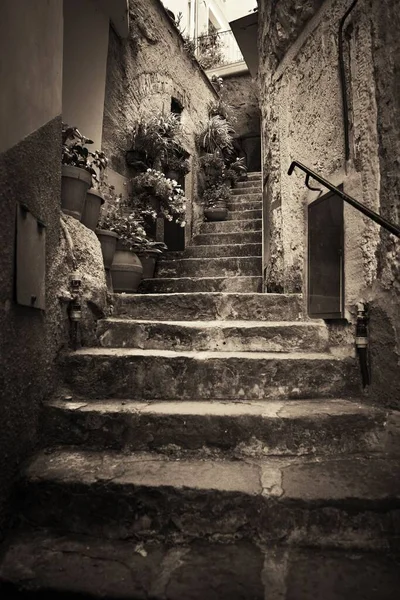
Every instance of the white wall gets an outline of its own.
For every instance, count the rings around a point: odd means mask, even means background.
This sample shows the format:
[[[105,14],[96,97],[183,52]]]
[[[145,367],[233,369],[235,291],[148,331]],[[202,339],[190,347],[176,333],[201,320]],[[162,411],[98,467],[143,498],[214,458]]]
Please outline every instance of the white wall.
[[[0,102],[0,152],[5,151],[61,113],[62,57],[62,43],[63,29],[62,0],[28,0],[2,0],[1,5],[0,32],[0,79],[1,83]]]
[[[72,126],[77,126],[81,133],[94,140],[93,149],[101,149],[104,103],[109,30],[109,18],[93,0],[64,0],[64,51],[62,109],[63,121]]]

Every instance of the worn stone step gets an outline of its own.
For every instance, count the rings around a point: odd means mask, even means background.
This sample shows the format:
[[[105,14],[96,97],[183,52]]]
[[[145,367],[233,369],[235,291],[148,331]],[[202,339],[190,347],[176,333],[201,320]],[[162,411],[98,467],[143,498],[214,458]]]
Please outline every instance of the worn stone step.
[[[257,177],[254,177],[245,181],[238,181],[233,189],[243,189],[255,187],[259,187],[260,191],[262,187],[262,183],[261,176]]]
[[[159,258],[159,263],[170,260],[185,258],[209,258],[228,257],[251,256],[261,256],[262,252],[262,243],[248,243],[246,244],[240,244],[214,245],[190,246],[186,247],[184,251],[166,252]]]
[[[114,294],[112,302],[114,307],[114,316],[137,319],[151,319],[167,321],[172,319],[179,320],[243,320],[272,321],[282,320],[289,321],[298,321],[303,318],[303,296],[299,294],[234,293],[203,293],[142,294]]]
[[[159,543],[146,542],[146,547],[134,540],[109,540],[92,536],[74,535],[60,535],[46,530],[18,532],[10,542],[3,563],[0,567],[0,593],[3,600],[35,599],[50,600],[56,599],[80,600],[84,598],[125,600],[206,600],[264,600],[264,587],[262,577],[264,565],[264,554],[253,544],[241,541],[228,545],[224,544],[196,542],[186,545],[167,546]]]
[[[215,276],[213,277],[191,277],[148,279],[142,280],[140,290],[143,293],[173,293],[196,292],[232,292],[237,293],[246,292],[261,292],[262,288],[262,276],[251,276],[219,277]]]
[[[134,451],[153,451],[177,456],[192,454],[198,456],[248,456],[330,454],[376,451],[383,448],[387,421],[386,412],[357,403],[343,400],[284,401],[235,403],[210,401],[144,402],[110,400],[96,403],[73,400],[55,399],[44,406],[41,428],[42,437],[47,445],[80,446],[90,449],[110,449],[127,452]]]
[[[262,190],[260,185],[254,185],[249,187],[243,188],[235,188],[231,189],[231,197],[238,197],[248,199],[262,199]]]
[[[262,218],[262,210],[230,210],[228,213],[227,220],[256,220]]]
[[[225,246],[231,244],[260,243],[262,240],[262,231],[261,229],[257,231],[252,231],[232,233],[210,233],[198,234],[193,237],[193,245],[220,245]]]
[[[251,257],[232,257],[210,258],[185,258],[159,262],[157,267],[156,278],[181,277],[229,277],[252,276],[261,276],[262,270],[261,257],[257,256]]]
[[[92,399],[127,398],[144,400],[195,399],[249,400],[298,399],[324,397],[346,397],[357,396],[359,392],[359,375],[355,360],[349,357],[342,359],[323,353],[293,353],[180,351],[101,348],[85,348],[65,356],[61,364],[65,383],[73,393]]]
[[[244,351],[283,352],[326,351],[328,347],[328,330],[323,322],[292,322],[224,321],[157,321],[111,318],[98,321],[97,334],[100,346],[107,347],[177,350]]]
[[[231,198],[227,204],[228,211],[262,210],[262,200],[251,200],[249,201],[241,199],[237,200],[235,198]]]
[[[270,542],[284,541],[290,545],[386,548],[397,543],[400,532],[400,461],[389,457],[353,456],[317,458],[289,457],[237,460],[207,459],[177,459],[148,453],[96,452],[62,448],[50,453],[39,453],[26,468],[19,493],[22,514],[33,525],[69,533],[120,539],[200,540],[215,537],[229,540],[233,537]]]
[[[379,600],[392,600],[398,596],[398,575],[400,571],[400,555],[393,552],[368,552],[341,549],[301,548],[290,546],[267,546],[262,549],[252,542],[238,541],[225,544],[199,542],[167,545],[148,543],[144,547],[133,540],[106,540],[88,535],[63,535],[41,530],[16,533],[10,543],[0,569],[0,587],[4,600],[66,598],[73,600],[81,597],[139,600],[150,598],[157,600]]]
[[[262,178],[262,172],[260,171],[256,172],[248,172],[247,175],[247,180],[257,180],[257,179],[261,180]]]
[[[212,233],[216,233],[220,234],[225,233],[240,233],[248,231],[252,231],[261,230],[262,226],[262,219],[255,219],[253,220],[228,221],[208,222],[203,222],[200,226],[200,233],[208,234]]]

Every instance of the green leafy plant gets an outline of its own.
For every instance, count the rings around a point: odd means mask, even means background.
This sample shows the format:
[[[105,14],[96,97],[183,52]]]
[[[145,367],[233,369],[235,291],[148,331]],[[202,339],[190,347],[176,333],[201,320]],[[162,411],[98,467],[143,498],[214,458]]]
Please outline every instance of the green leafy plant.
[[[205,177],[206,186],[221,184],[223,182],[224,176],[225,166],[223,158],[221,157],[219,153],[207,153],[200,157],[200,167],[204,173]]]
[[[190,165],[189,160],[176,155],[169,155],[164,165],[164,169],[167,171],[175,171],[182,175],[187,175],[190,171]]]
[[[164,217],[169,221],[173,221],[182,226],[185,226],[185,216],[187,200],[181,187],[175,180],[168,179],[162,172],[154,169],[149,169],[145,172],[135,177],[131,180],[131,192],[130,201],[132,206],[138,206],[142,216],[154,220],[160,215]]]
[[[62,126],[62,165],[72,166],[84,169],[90,173],[92,177],[92,186],[98,190],[103,179],[105,170],[108,164],[108,160],[104,152],[97,150],[93,152],[88,149],[87,145],[94,142],[85,136],[76,128],[63,123]]]
[[[212,185],[208,187],[204,190],[202,198],[205,208],[213,208],[219,204],[223,203],[227,203],[230,198],[230,192],[226,185],[220,184]]]
[[[136,122],[133,129],[131,147],[127,152],[127,161],[130,166],[134,166],[139,170],[144,171],[148,168],[158,167],[177,151],[181,141],[185,139],[185,133],[180,120],[180,116],[171,112],[164,115],[153,116],[147,119],[143,118]]]
[[[247,174],[247,167],[245,163],[245,159],[246,158],[242,157],[241,158],[237,157],[236,159],[229,164],[229,169],[235,172],[239,178],[240,177],[243,176]]]
[[[208,153],[214,154],[218,151],[226,160],[233,152],[233,136],[235,132],[230,123],[219,115],[213,115],[215,116],[210,116],[202,132],[198,135],[197,139],[200,149]]]
[[[220,37],[216,31],[210,34],[203,34],[198,37],[197,44],[197,59],[203,69],[206,70],[220,65],[223,61],[222,43]]]

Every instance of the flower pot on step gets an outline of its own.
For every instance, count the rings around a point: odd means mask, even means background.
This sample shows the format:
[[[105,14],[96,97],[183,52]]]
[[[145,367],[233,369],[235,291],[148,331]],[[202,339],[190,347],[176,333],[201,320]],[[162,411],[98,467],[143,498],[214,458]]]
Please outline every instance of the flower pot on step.
[[[117,246],[112,265],[110,270],[114,292],[121,292],[132,293],[136,292],[141,282],[143,274],[143,267],[140,260],[136,254],[129,250],[119,250]]]
[[[138,255],[143,267],[143,279],[150,279],[154,278],[158,254],[154,253],[139,253]]]
[[[93,188],[90,188],[87,192],[83,211],[81,221],[84,225],[93,231],[95,231],[97,223],[99,218],[101,206],[104,202],[104,199],[101,193]]]
[[[222,221],[226,220],[228,213],[227,207],[225,202],[217,202],[212,206],[208,207],[204,209],[204,214],[205,218],[209,221]]]
[[[103,261],[105,269],[110,269],[114,258],[118,236],[115,232],[104,230],[96,229],[95,232],[100,242],[103,256]]]
[[[61,207],[63,212],[79,220],[81,219],[86,197],[86,194],[92,182],[92,178],[90,173],[84,169],[72,166],[62,165],[62,172],[61,199]]]

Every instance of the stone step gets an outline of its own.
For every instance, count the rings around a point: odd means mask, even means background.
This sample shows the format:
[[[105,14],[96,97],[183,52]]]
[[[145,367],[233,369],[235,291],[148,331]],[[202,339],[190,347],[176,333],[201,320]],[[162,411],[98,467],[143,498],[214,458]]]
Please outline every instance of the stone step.
[[[147,598],[171,600],[392,600],[398,596],[398,574],[400,570],[400,557],[394,553],[335,550],[287,546],[259,548],[255,543],[242,541],[220,544],[211,541],[169,545],[146,543],[145,549],[133,540],[106,540],[92,536],[66,535],[42,530],[16,533],[9,545],[0,572],[4,590],[3,600],[67,598],[71,600],[88,597],[95,599],[141,600]]]
[[[261,276],[262,272],[261,257],[233,257],[211,258],[185,258],[159,262],[157,267],[156,278],[185,277],[230,277],[253,276]]]
[[[258,172],[248,172],[247,175],[247,180],[261,180],[262,178],[262,172],[260,171]]]
[[[256,220],[262,218],[262,209],[256,210],[230,210],[228,213],[227,220]]]
[[[298,545],[388,549],[391,543],[398,546],[400,498],[399,458],[365,456],[319,457],[272,457],[253,460],[177,459],[150,453],[97,452],[61,448],[38,454],[25,469],[19,492],[22,514],[30,524],[64,532],[113,539],[176,541],[206,540],[213,536],[223,540],[239,538],[270,543],[281,541]]]
[[[224,233],[240,233],[249,231],[252,232],[262,229],[262,219],[253,220],[225,221],[207,222],[203,222],[200,226],[200,233],[204,234],[215,233],[221,234]]]
[[[261,200],[240,200],[242,199],[236,200],[235,198],[231,198],[227,204],[228,210],[262,210],[262,204]]]
[[[303,297],[299,294],[233,293],[200,293],[142,294],[114,294],[112,302],[114,307],[114,316],[136,319],[162,320],[167,321],[171,319],[192,321],[197,320],[240,320],[275,321],[279,320],[296,321],[302,320],[303,310]]]
[[[248,321],[159,321],[110,318],[98,321],[97,333],[100,346],[108,348],[131,348],[173,350],[235,351],[244,352],[279,352],[326,351],[328,347],[328,330],[323,322],[270,322]]]
[[[215,277],[191,277],[148,279],[142,280],[140,290],[143,294],[152,293],[174,293],[197,292],[208,292],[259,293],[262,289],[262,276]]]
[[[243,188],[234,188],[230,190],[232,197],[238,197],[248,199],[253,199],[251,196],[255,196],[259,197],[254,199],[262,199],[262,190],[260,185],[254,185],[249,187]]]
[[[162,402],[141,402],[112,400],[94,403],[71,400],[67,401],[55,399],[44,406],[41,426],[42,436],[46,444],[82,446],[88,449],[100,450],[109,449],[127,452],[138,451],[157,452],[169,455],[224,456],[230,455],[236,457],[251,456],[324,454],[371,452],[382,448],[386,430],[386,412],[357,403],[343,400],[284,401],[265,403],[254,401],[243,403],[200,401]]]
[[[353,397],[359,394],[359,375],[356,361],[350,357],[340,359],[328,353],[294,353],[181,351],[101,348],[83,348],[74,353],[67,354],[61,362],[61,371],[66,385],[72,392],[91,399],[128,398],[135,400],[215,399],[241,401],[247,400],[298,399],[311,399],[321,397]]]
[[[254,187],[259,187],[259,190],[262,190],[262,183],[261,176],[257,178],[248,179],[247,181],[240,181],[236,183],[234,188],[232,189],[244,189]]]
[[[207,233],[195,235],[193,239],[193,245],[218,245],[225,246],[231,244],[260,243],[262,242],[262,231],[261,229],[257,231],[252,231],[232,233]]]
[[[190,246],[186,247],[184,251],[180,252],[165,252],[159,259],[159,263],[170,260],[185,258],[209,258],[228,257],[251,256],[261,256],[262,252],[262,243],[248,243],[246,244],[229,244],[224,246],[220,245],[216,245]]]

